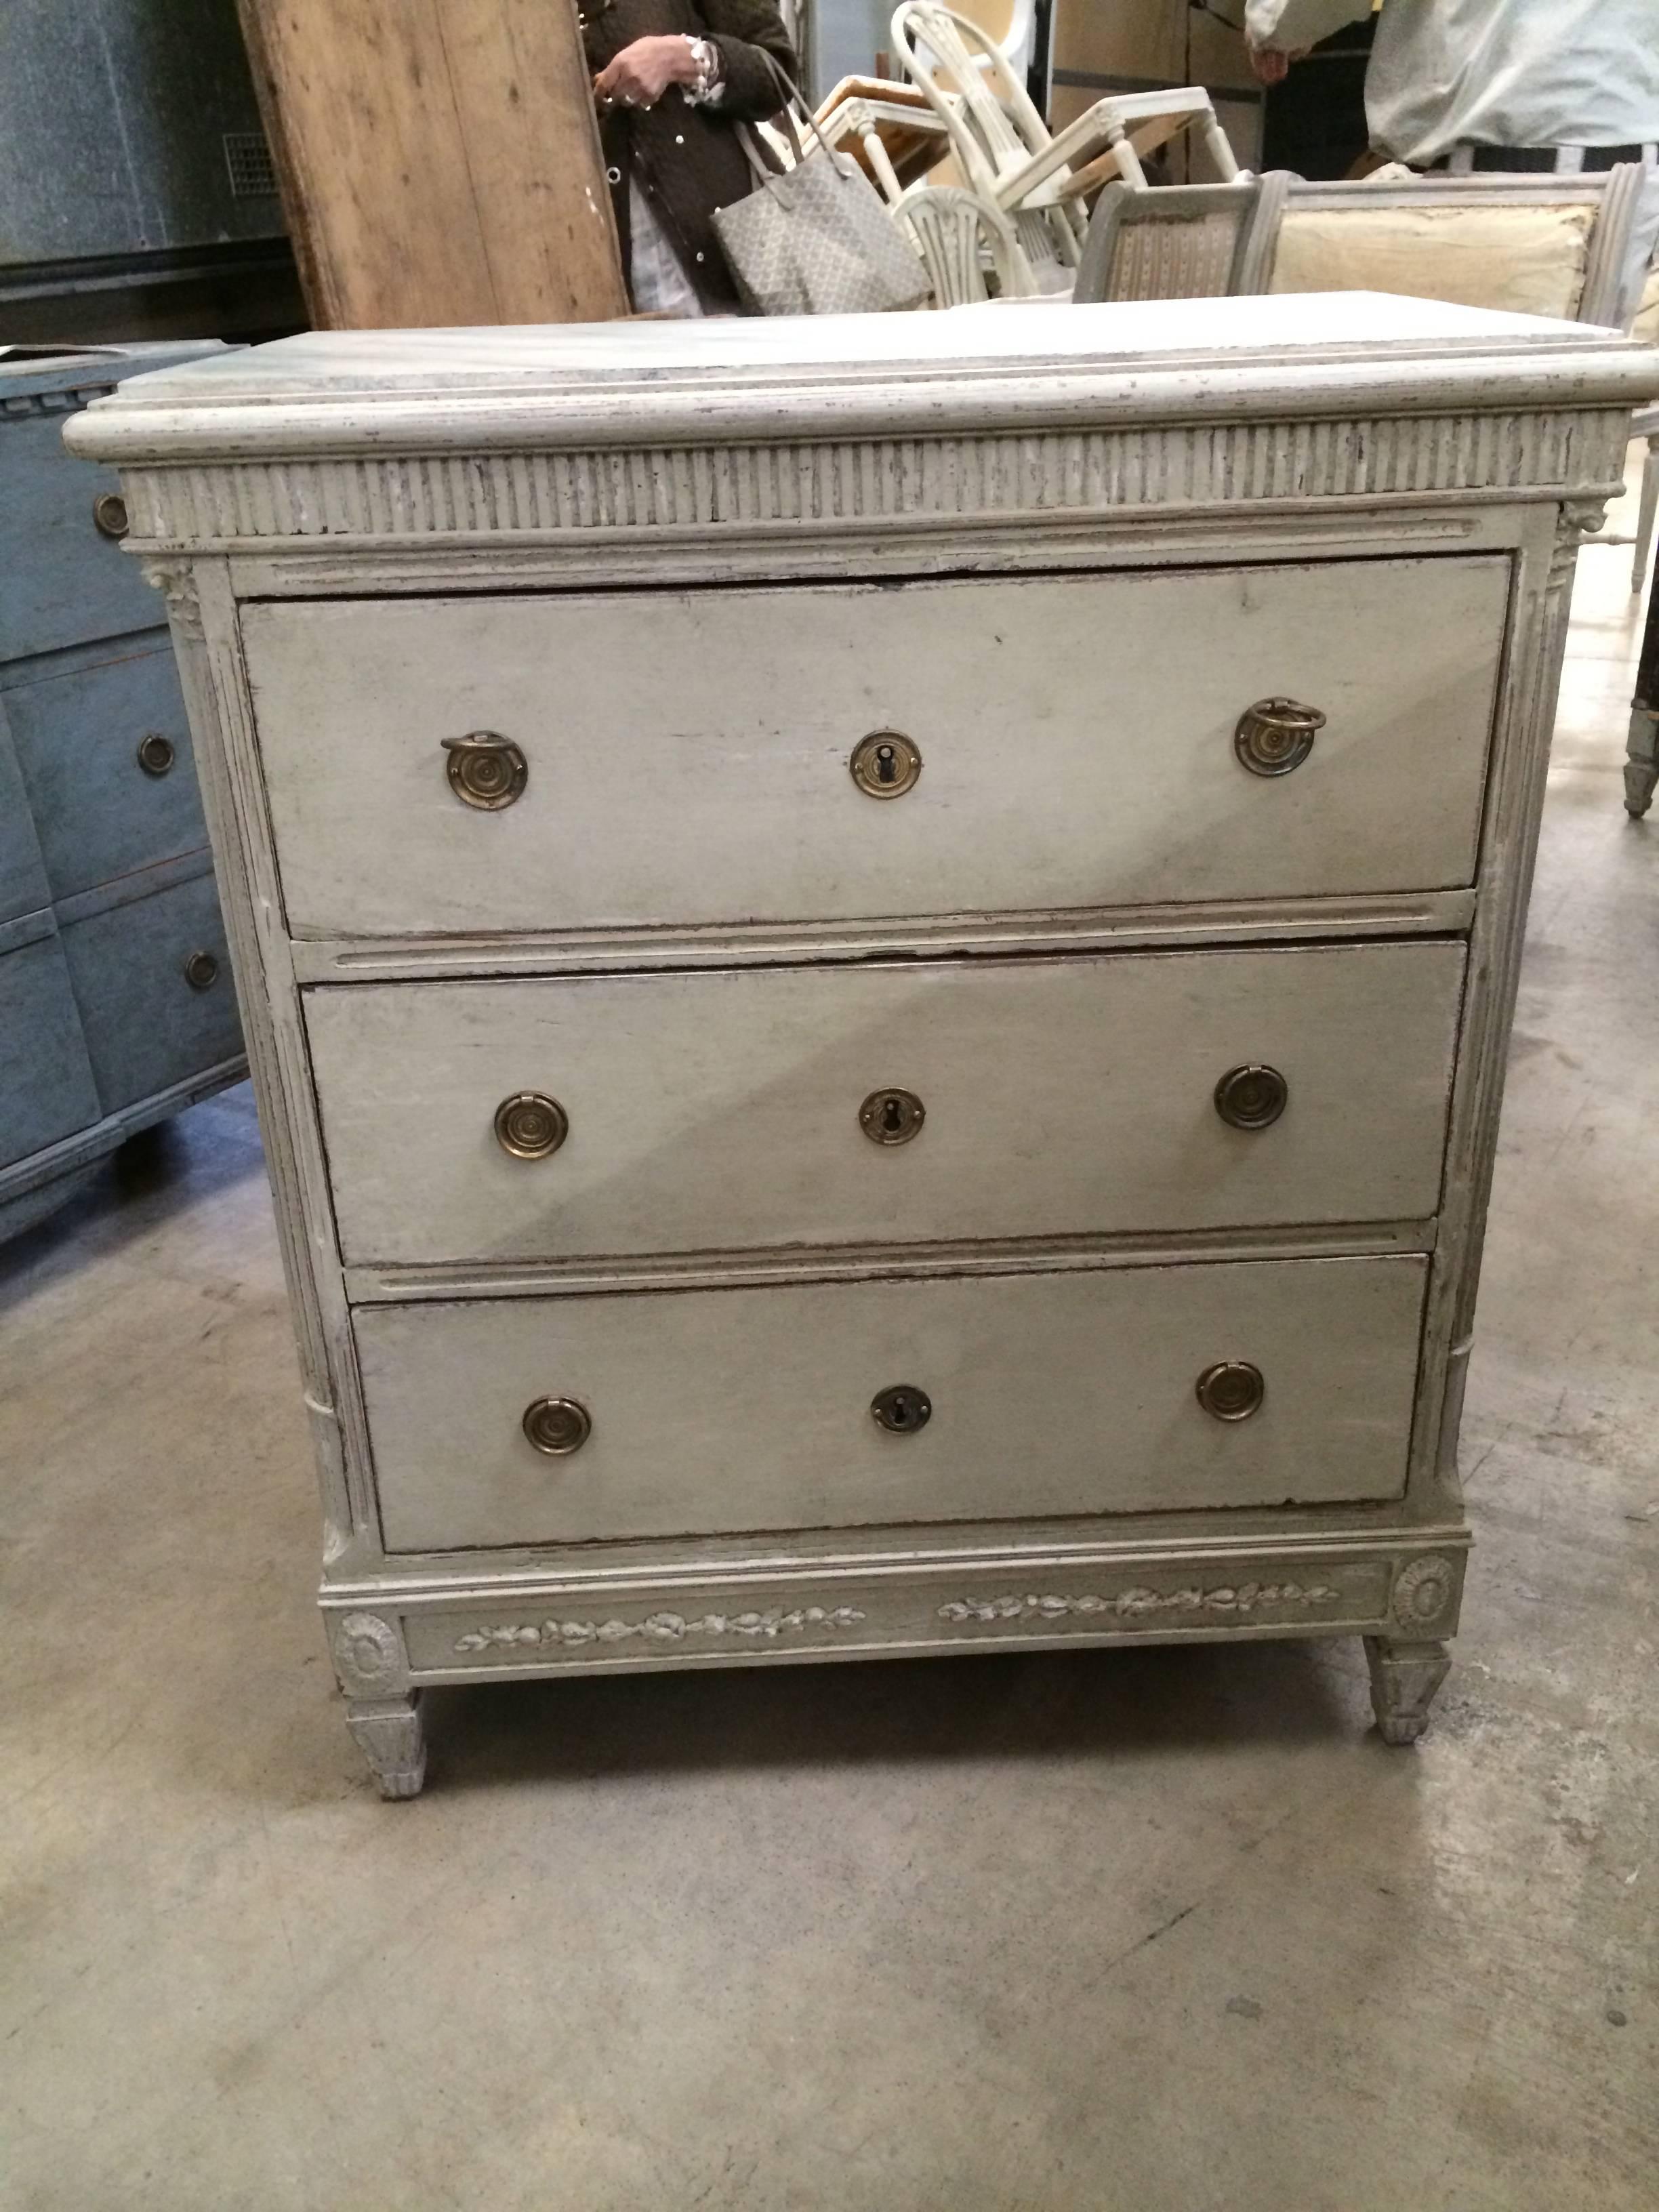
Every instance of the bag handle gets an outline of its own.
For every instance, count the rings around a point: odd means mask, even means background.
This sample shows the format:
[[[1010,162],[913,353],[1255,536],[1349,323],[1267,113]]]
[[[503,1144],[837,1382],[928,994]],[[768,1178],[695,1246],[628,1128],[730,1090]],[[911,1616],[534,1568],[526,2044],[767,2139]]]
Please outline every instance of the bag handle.
[[[798,169],[808,158],[797,119],[798,108],[836,174],[842,173],[835,154],[799,88],[777,60],[766,48],[757,48],[769,69],[780,97],[780,111]],[[739,122],[735,127],[738,138],[759,187],[775,186],[780,180],[780,173],[764,161],[757,145],[751,125]]]
[[[766,48],[758,48],[781,94],[781,108],[799,164],[806,158],[796,121],[795,110],[799,109],[822,149],[834,164],[835,155],[812,110],[808,106],[801,91],[775,56]]]

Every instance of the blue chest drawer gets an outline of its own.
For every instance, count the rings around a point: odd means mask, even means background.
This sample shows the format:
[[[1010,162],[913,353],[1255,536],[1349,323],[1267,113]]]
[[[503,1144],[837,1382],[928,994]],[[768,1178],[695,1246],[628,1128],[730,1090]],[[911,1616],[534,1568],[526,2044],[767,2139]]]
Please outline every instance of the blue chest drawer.
[[[0,362],[0,1237],[29,1224],[79,1184],[88,1164],[143,1127],[240,1075],[245,1063],[183,702],[159,598],[119,544],[126,520],[114,471],[71,457],[61,443],[64,422],[127,376],[220,349],[215,345],[133,346]]]

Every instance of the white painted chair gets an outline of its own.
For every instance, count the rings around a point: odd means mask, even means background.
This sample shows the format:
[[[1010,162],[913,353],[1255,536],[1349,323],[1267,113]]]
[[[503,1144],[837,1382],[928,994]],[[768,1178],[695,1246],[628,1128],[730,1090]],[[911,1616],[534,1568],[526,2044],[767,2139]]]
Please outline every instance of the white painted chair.
[[[1222,184],[1155,187],[1139,191],[1120,182],[1106,185],[1095,205],[1073,295],[1079,302],[1222,296],[1261,291],[1267,248],[1275,233],[1290,178],[1284,171]]]
[[[934,0],[902,0],[891,20],[895,55],[947,125],[951,149],[971,189],[985,200],[1017,218],[1029,258],[1038,227],[1047,229],[1058,260],[1075,267],[1087,223],[1071,165],[1103,152],[1126,182],[1145,187],[1147,179],[1130,135],[1133,125],[1174,118],[1199,127],[1223,179],[1237,178],[1239,167],[1205,90],[1191,88],[1103,98],[1056,136],[1050,133],[997,40],[972,21]]]
[[[1322,183],[1291,180],[1268,255],[1264,289],[1276,293],[1369,289],[1623,327],[1635,312],[1642,270],[1632,268],[1630,245],[1644,188],[1641,167],[1626,162],[1599,173],[1503,173]]]
[[[957,187],[921,187],[906,193],[893,210],[894,217],[921,258],[933,290],[935,305],[940,308],[981,302],[994,297],[1009,299],[1034,297],[1040,289],[1010,218],[975,194]]]

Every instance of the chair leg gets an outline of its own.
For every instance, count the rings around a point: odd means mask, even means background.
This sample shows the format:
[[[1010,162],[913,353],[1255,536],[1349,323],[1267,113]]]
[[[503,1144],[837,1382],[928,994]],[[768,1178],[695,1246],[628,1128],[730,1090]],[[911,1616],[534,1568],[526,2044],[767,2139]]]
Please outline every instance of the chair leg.
[[[1116,160],[1121,173],[1126,182],[1137,190],[1147,190],[1147,180],[1137,152],[1123,128],[1119,125],[1114,127],[1109,137],[1109,147]]]
[[[1659,433],[1650,437],[1642,477],[1631,590],[1632,597],[1640,593],[1655,534],[1656,518],[1659,515]]]
[[[1211,114],[1202,119],[1202,133],[1206,144],[1216,166],[1221,180],[1226,182],[1235,181],[1240,174],[1239,167],[1227,137],[1214,115]]]

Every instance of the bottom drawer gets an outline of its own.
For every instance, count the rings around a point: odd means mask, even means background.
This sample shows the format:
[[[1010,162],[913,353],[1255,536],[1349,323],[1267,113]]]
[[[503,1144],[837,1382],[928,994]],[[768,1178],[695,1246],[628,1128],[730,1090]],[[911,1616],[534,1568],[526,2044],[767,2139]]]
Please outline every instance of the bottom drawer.
[[[103,1109],[106,1114],[172,1087],[240,1054],[242,1046],[234,987],[214,877],[208,873],[113,905],[64,926],[63,939]]]
[[[100,1109],[61,941],[53,932],[0,957],[0,1169],[59,1141],[100,1118]]]
[[[394,1552],[799,1528],[1365,1500],[1400,1496],[1404,1486],[1427,1261],[1409,1257],[1220,1263],[1053,1273],[360,1308],[355,1320],[386,1543]],[[526,1437],[526,1410],[542,1399],[574,1401],[591,1426],[574,1449],[551,1455]],[[1222,1419],[1200,1403],[1199,1377],[1221,1365],[1240,1389],[1242,1364],[1260,1370],[1262,1399],[1242,1418]],[[872,1418],[872,1401],[896,1385],[927,1395],[932,1413],[893,1432]]]

